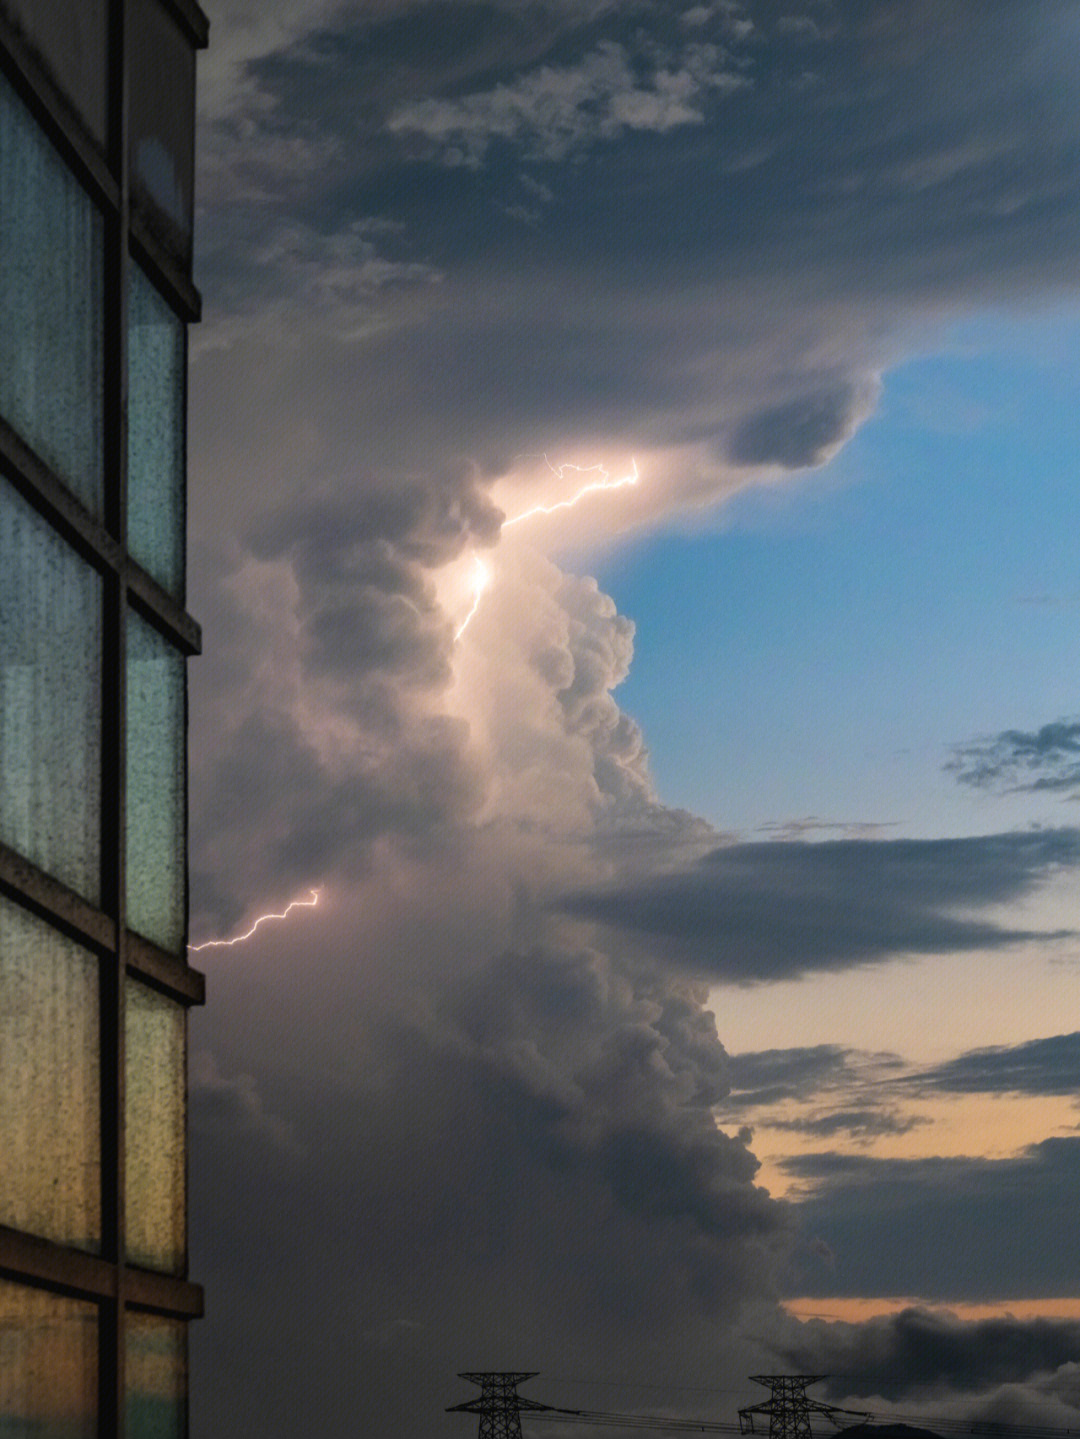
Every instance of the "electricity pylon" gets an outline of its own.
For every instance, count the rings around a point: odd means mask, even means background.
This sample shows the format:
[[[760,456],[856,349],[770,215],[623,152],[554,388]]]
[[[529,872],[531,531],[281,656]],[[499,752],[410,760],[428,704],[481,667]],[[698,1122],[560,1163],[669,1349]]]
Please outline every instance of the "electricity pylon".
[[[769,1415],[769,1439],[813,1439],[810,1421],[810,1414],[822,1414],[838,1426],[837,1415],[846,1415],[852,1412],[809,1399],[805,1392],[807,1386],[828,1376],[821,1375],[751,1375],[752,1380],[770,1389],[770,1399],[759,1404],[739,1409],[740,1433],[755,1433],[754,1415]]]
[[[516,1393],[516,1385],[536,1376],[535,1372],[503,1372],[461,1373],[457,1376],[481,1387],[481,1395],[459,1405],[449,1407],[446,1412],[466,1412],[479,1414],[478,1439],[521,1439],[520,1411],[548,1411],[550,1406],[523,1398]]]

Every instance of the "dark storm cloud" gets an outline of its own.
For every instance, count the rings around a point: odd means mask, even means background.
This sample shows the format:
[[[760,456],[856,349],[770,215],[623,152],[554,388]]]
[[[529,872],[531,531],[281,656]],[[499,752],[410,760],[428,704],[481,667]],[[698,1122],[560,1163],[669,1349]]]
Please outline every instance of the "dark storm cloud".
[[[498,519],[464,471],[387,494],[376,490],[349,503],[321,495],[264,516],[251,526],[247,554],[214,577],[209,610],[217,639],[213,651],[193,679],[193,694],[208,718],[216,706],[213,740],[196,747],[192,764],[193,886],[197,909],[218,923],[234,923],[246,894],[314,885],[332,874],[365,872],[373,846],[389,837],[420,847],[443,844],[445,835],[477,810],[484,781],[467,749],[468,727],[461,718],[431,710],[426,701],[448,684],[452,631],[434,593],[429,567],[457,554],[472,535],[482,542]],[[336,730],[338,736],[329,749],[325,735]],[[252,563],[265,577],[250,580]]]
[[[446,464],[423,477],[399,476],[391,488],[355,474],[356,490],[347,497],[319,492],[305,497],[301,505],[282,507],[260,516],[250,529],[255,554],[272,557],[287,552],[296,556],[302,577],[352,582],[355,572],[355,556],[364,554],[368,546],[392,547],[405,561],[433,569],[458,555],[466,542],[489,543],[497,537],[501,515],[485,495],[471,466]]]
[[[827,1380],[822,1393],[835,1397],[864,1394],[898,1402],[913,1392],[944,1389],[968,1394],[1004,1384],[1017,1384],[1074,1362],[1080,1349],[1080,1321],[1049,1319],[1019,1320],[1010,1316],[964,1322],[947,1313],[911,1308],[898,1314],[876,1317],[857,1325],[837,1322],[803,1324],[788,1345],[777,1345],[787,1365],[797,1371],[821,1372],[841,1376]]]
[[[428,1432],[454,1394],[458,1369],[507,1365],[566,1373],[571,1354],[605,1366],[647,1364],[659,1326],[682,1348],[682,1359],[664,1363],[667,1376],[715,1361],[716,1334],[728,1330],[743,1302],[767,1292],[789,1236],[788,1211],[752,1186],[756,1163],[743,1141],[717,1131],[710,1106],[723,1091],[723,1053],[696,992],[622,974],[598,955],[533,950],[479,963],[465,981],[446,979],[413,1014],[368,1013],[365,974],[375,947],[362,939],[354,966],[342,971],[336,950],[358,940],[324,933],[319,967],[333,977],[335,1005],[321,1012],[315,994],[269,995],[253,1010],[236,966],[219,974],[218,1005],[250,1009],[243,1045],[274,1048],[261,1108],[281,1115],[303,1139],[305,1163],[281,1165],[267,1149],[222,1124],[195,1124],[193,1168],[205,1214],[196,1261],[220,1312],[243,1309],[243,1334],[208,1330],[196,1362],[217,1423],[240,1433],[275,1432],[275,1413],[300,1403],[331,1432]],[[293,1066],[290,1051],[318,1015],[320,1055],[334,1057],[346,1035],[352,1071]],[[230,1375],[239,1361],[247,1382],[238,1390]]]
[[[835,1153],[796,1156],[783,1163],[792,1179],[811,1188],[811,1195],[798,1206],[804,1234],[822,1241],[833,1257],[828,1265],[813,1264],[808,1253],[802,1255],[799,1274],[791,1276],[790,1292],[833,1295],[912,1294],[946,1302],[1073,1295],[1080,1280],[1080,1239],[1072,1219],[1080,1173],[1080,1139],[1052,1137],[1008,1159],[957,1158],[885,1159]]]
[[[996,736],[955,746],[952,758],[945,767],[959,782],[975,788],[1001,792],[1048,792],[1080,793],[1080,721],[1060,720],[1045,725],[1035,731],[1006,730]]]
[[[229,1077],[223,1074],[213,1056],[204,1050],[191,1054],[189,1069],[188,1120],[192,1133],[211,1141],[221,1141],[244,1148],[266,1145],[277,1152],[277,1158],[302,1159],[303,1150],[289,1124],[266,1110],[254,1076],[244,1073]]]
[[[467,1044],[511,1107],[520,1111],[526,1139],[559,1168],[584,1162],[595,1165],[620,1206],[638,1217],[689,1222],[695,1230],[719,1240],[742,1233],[768,1235],[777,1227],[779,1212],[760,1191],[749,1188],[758,1164],[741,1140],[722,1134],[712,1121],[712,1107],[725,1093],[723,1057],[711,1018],[702,1012],[690,993],[670,992],[654,981],[631,985],[592,955],[534,953],[505,957],[467,983],[452,1005]]]
[[[278,336],[324,329],[358,347],[350,364],[330,346],[302,366],[298,383],[349,425],[379,467],[451,450],[493,465],[560,436],[619,437],[629,446],[692,445],[702,452],[664,491],[691,504],[726,492],[716,466],[799,468],[826,460],[873,407],[878,375],[916,329],[973,304],[1072,284],[1080,233],[1076,111],[1064,104],[1075,47],[1067,6],[950,3],[912,7],[871,0],[859,7],[783,6],[451,6],[317,7],[246,70],[238,116],[209,131],[209,160],[225,168],[204,222],[204,281],[223,343],[273,311]],[[236,221],[237,176],[263,155],[262,188]],[[407,375],[415,401],[386,406],[385,377]]]
[[[457,824],[477,807],[482,791],[481,779],[465,752],[466,731],[460,722],[436,717],[407,723],[379,713],[369,754],[351,764],[328,764],[296,720],[286,713],[245,717],[224,739],[215,755],[205,758],[192,810],[203,837],[193,848],[191,881],[196,900],[197,940],[225,928],[231,930],[262,894],[293,896],[327,880],[358,877],[368,871],[374,846],[389,839],[430,851],[450,843]],[[259,828],[252,828],[251,815],[258,815]]]
[[[692,867],[633,886],[581,892],[562,901],[564,910],[661,948],[673,958],[717,979],[746,984],[878,962],[898,955],[959,952],[999,948],[1032,939],[1061,938],[1068,931],[1038,932],[961,916],[955,911],[997,904],[1030,894],[1056,871],[1075,868],[1080,860],[1080,832],[1068,829],[939,840],[828,841],[817,844],[797,843],[738,844],[718,849]]]
[[[736,464],[752,466],[777,466],[792,470],[820,465],[840,448],[873,406],[869,396],[853,386],[846,385],[833,390],[804,396],[760,412],[745,420],[734,432],[728,445],[728,455]]]
[[[1080,1033],[1070,1033],[1030,1041],[1012,1046],[999,1046],[971,1050],[935,1068],[921,1071],[912,1077],[914,1084],[953,1093],[1016,1093],[1042,1095],[1080,1095]]]
[[[405,483],[392,492],[377,492],[346,499],[316,497],[255,524],[251,536],[252,554],[261,559],[288,558],[302,595],[301,616],[312,664],[323,671],[390,673],[405,685],[447,683],[449,642],[446,621],[425,572],[456,556],[468,541],[487,543],[497,534],[499,516],[468,475],[434,476],[425,486]]]

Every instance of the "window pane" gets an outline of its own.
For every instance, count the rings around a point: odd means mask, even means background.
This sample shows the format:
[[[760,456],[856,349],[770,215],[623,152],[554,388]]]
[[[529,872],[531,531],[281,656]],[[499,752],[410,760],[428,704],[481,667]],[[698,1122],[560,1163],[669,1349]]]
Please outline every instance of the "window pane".
[[[0,1433],[7,1439],[95,1439],[97,1431],[97,1312],[94,1304],[77,1301],[0,1279]]]
[[[0,414],[41,456],[95,515],[100,515],[102,499],[102,388],[103,218],[0,75],[0,330]]]
[[[184,572],[184,467],[185,327],[138,267],[132,263],[129,307],[128,548],[135,559],[178,600],[183,602]]]
[[[186,1013],[182,1006],[132,979],[125,990],[126,1191],[127,1258],[136,1264],[173,1273],[183,1272],[186,1257],[185,1164],[186,1111],[185,1104],[185,1057]]]
[[[126,1439],[185,1439],[187,1429],[187,1325],[179,1321],[127,1311],[126,1378],[127,1386]]]
[[[130,32],[130,158],[134,208],[159,241],[187,269],[191,264],[195,66],[194,49],[159,0],[136,0],[129,8]]]
[[[94,1252],[99,1248],[100,1226],[99,1002],[97,962],[85,950],[8,900],[0,902],[0,1223]]]
[[[182,950],[185,923],[185,796],[184,773],[185,739],[185,673],[183,656],[134,612],[129,612],[127,682],[127,832],[126,885],[128,926],[165,949],[177,954]]]
[[[105,0],[80,0],[76,6],[69,0],[0,0],[0,10],[22,36],[59,89],[70,99],[96,139],[103,147],[106,138],[107,12]]]
[[[0,479],[0,839],[91,901],[97,902],[99,887],[100,704],[102,583],[99,576],[60,539],[7,482]]]

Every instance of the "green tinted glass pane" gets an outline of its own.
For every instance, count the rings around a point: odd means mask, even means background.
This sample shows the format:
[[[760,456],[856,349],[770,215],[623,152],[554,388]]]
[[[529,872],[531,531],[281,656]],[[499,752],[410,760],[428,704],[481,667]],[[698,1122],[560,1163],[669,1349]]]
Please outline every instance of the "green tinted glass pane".
[[[179,1321],[127,1311],[126,1380],[127,1386],[126,1439],[185,1439],[187,1428],[187,1325]]]
[[[105,142],[107,112],[107,0],[81,0],[74,6],[70,0],[0,0],[0,11],[20,34],[35,57],[57,86],[72,103],[101,145]]]
[[[183,601],[184,567],[184,465],[185,327],[138,267],[131,265],[129,307],[128,548],[136,560],[178,600]]]
[[[99,892],[99,850],[101,631],[102,589],[100,578],[51,529],[6,481],[0,478],[0,839],[95,903]]]
[[[131,979],[125,989],[126,1200],[127,1256],[134,1263],[173,1273],[183,1272],[186,1254],[185,1159],[186,1127],[185,1086],[186,1013],[181,1005]]]
[[[0,1278],[0,1436],[4,1439],[94,1439],[97,1433],[97,1312],[94,1304],[71,1300]]]
[[[103,460],[102,367],[103,222],[100,215],[0,74],[0,316],[0,415],[27,441],[95,515],[101,513]]]
[[[0,901],[0,1223],[94,1252],[100,1245],[99,1001],[97,964],[91,954],[8,900]]]
[[[129,611],[127,679],[127,831],[126,886],[128,927],[177,955],[182,950],[185,922],[185,672],[183,656],[136,614]]]

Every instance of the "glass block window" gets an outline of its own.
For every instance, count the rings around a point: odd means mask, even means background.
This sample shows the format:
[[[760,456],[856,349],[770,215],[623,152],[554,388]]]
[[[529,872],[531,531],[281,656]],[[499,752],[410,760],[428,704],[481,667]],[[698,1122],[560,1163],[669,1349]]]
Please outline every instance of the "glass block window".
[[[97,1306],[0,1279],[0,1434],[6,1439],[95,1439],[97,1432]]]
[[[187,1439],[187,1327],[185,1323],[129,1310],[127,1315],[126,1380],[127,1386],[126,1439]]]
[[[103,218],[0,74],[0,312],[0,415],[22,436],[93,514],[100,516],[102,505],[103,429]]]
[[[107,113],[107,0],[82,0],[73,5],[70,0],[0,0],[0,11],[21,35],[44,70],[70,102],[101,146],[105,145]]]
[[[131,59],[129,145],[134,209],[156,238],[186,268],[190,268],[193,206],[195,60],[193,46],[159,0],[135,0],[129,7]]]
[[[99,893],[99,808],[101,751],[101,667],[102,583],[99,576],[66,545],[6,481],[0,479],[0,839],[94,903]]]
[[[95,958],[69,939],[8,900],[0,901],[0,1223],[93,1252],[100,1247],[100,1102],[98,970]]]
[[[185,926],[185,670],[183,656],[133,610],[128,617],[127,662],[127,818],[126,885],[128,926],[168,951],[181,953]]]
[[[125,989],[126,1219],[128,1260],[146,1267],[179,1274],[184,1269],[186,1257],[185,1152],[186,1135],[185,1076],[186,1011],[180,1004],[130,978]]]
[[[185,327],[139,268],[132,263],[128,315],[129,420],[128,429],[128,548],[135,559],[172,595],[183,603],[184,577],[185,382],[186,366]]]

